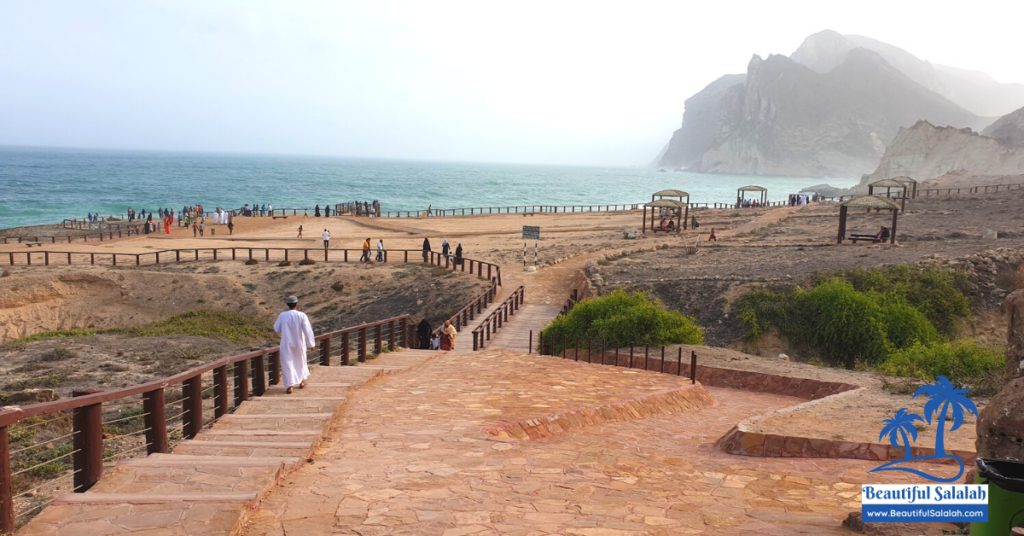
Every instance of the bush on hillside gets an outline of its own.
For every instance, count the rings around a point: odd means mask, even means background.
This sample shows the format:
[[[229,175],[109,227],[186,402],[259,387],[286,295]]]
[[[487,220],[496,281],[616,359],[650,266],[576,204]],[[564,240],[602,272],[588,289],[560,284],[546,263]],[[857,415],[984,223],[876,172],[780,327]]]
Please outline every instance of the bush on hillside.
[[[894,376],[909,377],[930,381],[940,375],[947,377],[955,384],[964,386],[973,390],[977,395],[994,395],[1002,384],[1005,371],[1005,355],[1003,349],[981,346],[970,338],[952,343],[942,342],[929,345],[916,344],[909,348],[892,352],[877,368],[878,373]]]
[[[929,345],[942,340],[942,335],[954,333],[957,319],[970,315],[969,301],[957,287],[958,276],[948,270],[932,269],[920,271],[908,266],[895,266],[884,269],[863,269],[850,272],[832,272],[829,278],[818,278],[811,290],[778,291],[758,290],[746,294],[734,304],[739,316],[750,327],[749,338],[756,339],[773,328],[796,345],[819,354],[826,363],[852,368],[858,363],[870,365],[879,363],[894,351],[909,348],[916,344]],[[936,322],[944,327],[938,330]]]
[[[669,344],[704,344],[704,331],[695,323],[694,319],[679,312],[666,310],[662,304],[655,299],[641,292],[628,294],[620,289],[610,294],[578,303],[571,312],[555,319],[543,332],[544,341],[553,345],[552,353],[556,355],[563,350],[563,340],[567,340],[570,347],[574,347],[578,336],[582,344],[588,337],[595,340],[604,339],[609,344],[618,344],[622,346],[662,345]]]

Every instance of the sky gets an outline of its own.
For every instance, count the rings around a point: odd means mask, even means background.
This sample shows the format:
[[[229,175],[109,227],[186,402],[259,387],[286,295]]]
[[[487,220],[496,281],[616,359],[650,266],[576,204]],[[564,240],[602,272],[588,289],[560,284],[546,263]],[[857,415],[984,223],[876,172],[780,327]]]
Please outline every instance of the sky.
[[[935,1],[781,2],[518,1],[514,2],[392,1],[97,1],[1,0],[0,5],[0,145],[315,155],[374,158],[644,167],[652,161],[681,122],[684,100],[723,74],[743,72],[752,55],[791,54],[807,35],[826,29],[874,37],[932,62],[983,71],[1002,82],[1024,82],[1024,61],[1020,61],[1019,24],[1024,18],[1024,1],[958,3],[947,8]]]

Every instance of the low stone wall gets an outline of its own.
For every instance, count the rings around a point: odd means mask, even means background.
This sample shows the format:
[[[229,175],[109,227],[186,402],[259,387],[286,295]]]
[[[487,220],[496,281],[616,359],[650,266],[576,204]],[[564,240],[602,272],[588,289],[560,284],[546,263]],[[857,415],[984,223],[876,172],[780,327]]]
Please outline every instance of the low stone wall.
[[[847,396],[865,389],[857,385],[749,371],[703,366],[698,361],[696,378],[699,383],[708,386],[730,388],[802,398],[809,401],[785,409],[751,417],[740,422],[717,442],[716,446],[725,452],[738,455],[769,457],[840,458],[885,461],[898,459],[904,456],[903,450],[887,444],[788,436],[750,431],[757,422],[770,415],[800,410],[834,396]],[[660,347],[647,349],[646,356],[644,348],[634,348],[633,355],[612,349],[603,352],[598,349],[592,351],[567,349],[561,357],[566,359],[654,371],[673,375],[690,376],[690,354],[666,355],[663,363]],[[973,451],[948,451],[963,460],[966,465],[973,464],[977,456]],[[934,454],[934,448],[912,447],[912,455],[919,456]]]
[[[697,363],[697,381],[706,386],[732,388],[815,400],[836,394],[857,389],[857,385],[749,371],[703,366]],[[673,375],[690,376],[690,354],[667,355],[662,363],[659,347],[649,349],[645,358],[644,348],[636,348],[632,356],[621,351],[608,350],[603,353],[596,349],[594,351],[567,349],[562,356],[567,359],[655,371]]]
[[[501,438],[525,440],[534,440],[553,436],[569,430],[602,423],[626,421],[673,414],[716,406],[718,402],[700,383],[672,389],[654,392],[626,399],[613,401],[591,406],[576,408],[549,415],[527,419],[485,428],[484,432]]]

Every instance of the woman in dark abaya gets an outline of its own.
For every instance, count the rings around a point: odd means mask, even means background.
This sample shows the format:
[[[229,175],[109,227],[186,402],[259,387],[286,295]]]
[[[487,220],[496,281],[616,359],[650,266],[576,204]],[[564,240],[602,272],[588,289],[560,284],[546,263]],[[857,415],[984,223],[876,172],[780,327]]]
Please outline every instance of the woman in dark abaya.
[[[330,215],[330,208],[328,204],[325,204],[324,211],[324,215],[325,217],[329,217]]]
[[[432,331],[430,323],[425,318],[417,325],[417,334],[419,342],[419,348],[427,350],[431,349],[431,339]]]
[[[422,249],[423,249],[423,262],[429,262],[429,255],[431,251],[431,246],[428,238],[424,238]]]
[[[455,266],[461,266],[463,262],[463,249],[460,242],[457,246],[455,253]]]
[[[315,217],[320,217],[321,215],[319,205],[316,205],[315,208]]]

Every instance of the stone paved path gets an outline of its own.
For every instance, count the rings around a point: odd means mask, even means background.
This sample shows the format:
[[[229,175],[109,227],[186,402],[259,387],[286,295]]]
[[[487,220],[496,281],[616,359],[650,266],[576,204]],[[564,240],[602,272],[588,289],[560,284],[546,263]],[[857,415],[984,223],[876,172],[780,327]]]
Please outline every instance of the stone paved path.
[[[86,493],[62,495],[17,533],[21,535],[81,536],[115,534],[178,535],[231,535],[264,495],[284,476],[305,464],[335,420],[350,391],[376,378],[421,364],[440,355],[436,352],[406,350],[385,355],[360,366],[314,367],[306,388],[287,396],[281,386],[271,386],[266,395],[242,403],[234,412],[223,417],[195,438],[178,443],[171,454],[155,454],[147,457],[126,460],[107,470],[99,482]]]
[[[491,349],[506,349],[529,354],[530,332],[533,331],[533,342],[535,348],[539,332],[557,316],[561,310],[560,306],[532,304],[526,303],[520,309],[509,321],[497,335],[492,337],[486,348]]]
[[[354,394],[337,427],[317,453],[316,463],[304,467],[267,495],[245,535],[405,534],[454,536],[476,534],[615,536],[649,534],[844,534],[838,524],[850,511],[859,510],[859,487],[872,463],[852,460],[754,458],[728,455],[716,450],[712,444],[742,418],[802,402],[794,398],[726,389],[710,389],[720,406],[656,417],[575,428],[547,439],[525,440],[496,437],[481,431],[488,426],[546,416],[578,407],[605,403],[688,384],[686,378],[496,350],[444,355],[400,376],[386,378]],[[899,477],[869,477],[872,482],[900,482]]]

